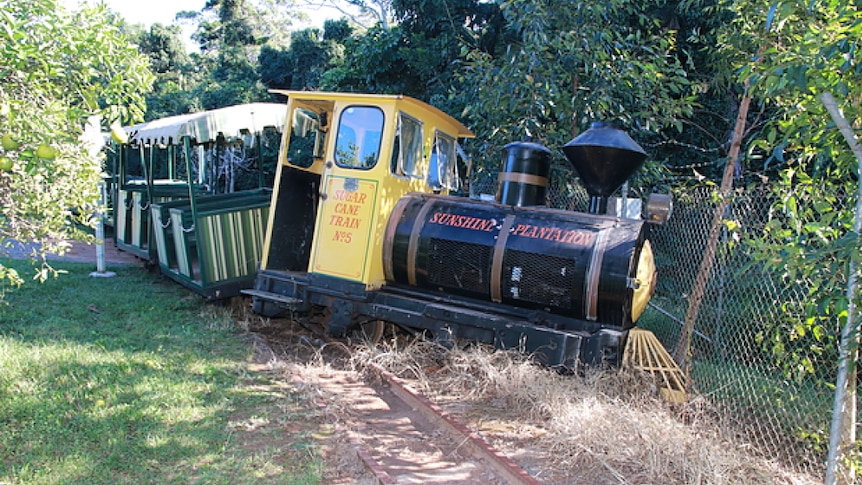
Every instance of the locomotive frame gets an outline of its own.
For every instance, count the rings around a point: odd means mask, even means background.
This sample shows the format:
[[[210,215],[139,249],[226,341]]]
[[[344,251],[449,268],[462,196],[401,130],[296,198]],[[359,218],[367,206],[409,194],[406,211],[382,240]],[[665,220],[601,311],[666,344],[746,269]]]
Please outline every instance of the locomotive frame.
[[[621,363],[628,333],[654,289],[655,268],[648,242],[648,221],[476,200],[451,195],[463,191],[470,167],[456,141],[474,135],[458,121],[430,105],[405,96],[314,92],[275,91],[288,97],[288,113],[264,241],[263,257],[253,288],[242,292],[252,297],[252,310],[266,316],[290,315],[321,324],[329,336],[341,337],[357,331],[376,339],[387,321],[412,332],[428,332],[441,344],[450,345],[456,339],[465,339],[532,354],[541,364],[568,369]],[[511,264],[502,269],[513,240],[513,224],[522,219],[544,234],[565,230],[575,213],[581,228],[568,239],[534,238],[533,242],[556,243],[547,252],[570,254],[559,259],[571,260],[572,244],[593,250],[589,258],[578,252],[579,268],[589,282],[568,291],[575,301],[574,308],[519,299],[518,293],[505,295],[505,286],[517,280]],[[431,270],[416,261],[428,261],[430,243],[422,239],[435,215],[439,226],[463,233],[453,237],[459,245],[473,233],[493,231],[484,254],[489,263],[479,280],[489,287],[485,296],[428,278]],[[501,185],[530,193],[546,181],[546,175],[530,169],[501,173]],[[613,172],[611,185],[624,182],[645,157],[625,145],[626,173]],[[410,219],[404,219],[406,200],[417,200]],[[602,260],[618,247],[617,265]],[[454,202],[454,209],[433,209],[434,205]],[[445,248],[438,251],[437,259],[449,258]],[[608,196],[596,193],[599,208]],[[605,299],[618,309],[608,312]],[[620,227],[630,228],[622,239]],[[608,169],[599,167],[600,179]],[[555,271],[576,271],[568,266]]]

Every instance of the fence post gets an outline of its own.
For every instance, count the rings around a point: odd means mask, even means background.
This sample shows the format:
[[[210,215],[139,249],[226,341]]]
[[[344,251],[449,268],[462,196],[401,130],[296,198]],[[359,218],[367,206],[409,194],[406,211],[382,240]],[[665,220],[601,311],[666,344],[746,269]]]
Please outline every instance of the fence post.
[[[829,445],[827,457],[827,467],[825,481],[826,485],[838,484],[839,476],[838,463],[843,451],[855,442],[856,432],[856,361],[858,354],[859,338],[856,306],[855,301],[858,288],[858,266],[852,258],[849,263],[849,272],[846,293],[848,301],[847,320],[841,332],[840,350]],[[852,129],[838,107],[836,101],[830,92],[824,92],[821,96],[822,101],[850,147],[857,160],[857,196],[854,219],[854,231],[858,236],[862,230],[862,149]],[[853,464],[841,475],[842,483],[851,484],[855,477],[855,470]]]
[[[751,99],[748,90],[748,83],[746,80],[746,90],[741,100],[733,134],[733,137],[720,187],[721,198],[714,212],[709,236],[702,260],[689,299],[689,304],[680,338],[673,353],[674,359],[679,362],[688,382],[693,382],[690,377],[691,351],[691,337],[698,317],[701,304],[704,297],[717,250],[718,240],[723,228],[722,221],[729,203],[729,197],[731,192],[733,177],[745,130],[745,124]]]
[[[95,230],[96,244],[96,258],[97,268],[96,272],[89,273],[91,277],[111,277],[116,276],[116,273],[106,270],[104,249],[105,241],[104,221],[105,217],[107,204],[106,189],[104,181],[98,183],[100,194],[100,200],[99,205],[96,211],[96,226]]]

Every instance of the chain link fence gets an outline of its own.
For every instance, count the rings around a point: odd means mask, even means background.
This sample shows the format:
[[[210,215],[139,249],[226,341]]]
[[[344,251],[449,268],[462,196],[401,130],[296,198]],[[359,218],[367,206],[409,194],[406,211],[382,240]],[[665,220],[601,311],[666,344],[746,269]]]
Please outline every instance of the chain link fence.
[[[809,297],[807,281],[801,279],[788,286],[780,275],[766,270],[749,255],[747,242],[761,238],[769,212],[775,201],[767,191],[736,192],[723,219],[734,223],[722,229],[714,263],[709,274],[699,274],[717,202],[713,190],[701,188],[675,195],[674,213],[668,225],[654,230],[653,238],[661,280],[651,304],[652,309],[639,324],[655,333],[668,349],[675,349],[689,305],[688,296],[697,278],[707,278],[707,288],[696,320],[691,343],[692,358],[691,375],[697,395],[712,407],[731,431],[767,455],[808,473],[822,475],[828,442],[838,353],[825,352],[823,346],[831,339],[804,335],[799,324],[807,319],[804,306]]]
[[[837,321],[832,337],[805,335],[798,324],[807,318],[804,307],[809,295],[808,282],[801,280],[788,287],[781,275],[766,270],[750,256],[747,242],[763,238],[763,229],[775,200],[768,190],[736,191],[722,219],[734,223],[725,225],[720,235],[715,258],[708,275],[699,274],[718,201],[717,188],[702,186],[675,192],[673,213],[667,225],[653,227],[651,236],[659,274],[658,286],[648,309],[638,322],[638,326],[652,331],[672,354],[675,350],[689,306],[689,297],[698,277],[708,277],[706,290],[691,338],[691,376],[694,394],[693,401],[715,417],[731,437],[749,444],[761,454],[776,459],[799,471],[820,477],[824,474],[837,368]],[[588,196],[581,187],[569,185],[549,188],[548,206],[583,211],[588,207]],[[487,177],[471,186],[472,193],[495,194],[496,184]]]

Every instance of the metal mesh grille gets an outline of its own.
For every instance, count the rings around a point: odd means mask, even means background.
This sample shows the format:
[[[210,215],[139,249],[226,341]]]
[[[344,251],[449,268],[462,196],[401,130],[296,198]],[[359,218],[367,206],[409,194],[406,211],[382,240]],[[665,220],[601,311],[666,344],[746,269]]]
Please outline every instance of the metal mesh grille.
[[[512,250],[505,253],[503,264],[502,292],[504,296],[520,300],[567,309],[572,308],[572,284],[574,272],[574,261],[570,259],[549,256],[528,252]]]
[[[428,250],[428,281],[432,284],[447,288],[455,288],[485,294],[489,293],[489,276],[491,252],[492,248],[485,246],[454,241],[432,238]]]

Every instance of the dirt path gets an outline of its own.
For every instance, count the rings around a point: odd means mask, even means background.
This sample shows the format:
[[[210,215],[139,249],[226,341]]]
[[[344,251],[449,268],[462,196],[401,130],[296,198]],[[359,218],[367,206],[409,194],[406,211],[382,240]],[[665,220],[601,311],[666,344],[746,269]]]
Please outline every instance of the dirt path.
[[[349,349],[342,344],[324,344],[296,326],[286,328],[272,321],[256,339],[270,365],[279,368],[283,379],[291,382],[306,395],[311,395],[323,421],[333,426],[334,435],[323,448],[328,464],[324,483],[362,485],[369,483],[389,485],[399,484],[506,485],[513,483],[566,483],[562,481],[545,480],[547,473],[545,464],[533,454],[524,455],[517,447],[503,450],[483,438],[475,426],[467,426],[450,412],[453,403],[429,412],[428,406],[416,402],[416,396],[425,399],[410,382],[388,374],[382,367],[361,365],[359,369],[352,367],[348,357]],[[471,403],[462,402],[453,404],[461,411],[472,409]],[[543,479],[534,481],[529,474],[545,471]],[[404,395],[405,389],[414,396],[408,400]],[[518,460],[510,460],[513,452],[519,455]]]
[[[66,252],[63,256],[53,255],[49,255],[48,259],[54,261],[66,261],[84,263],[92,263],[95,267],[97,264],[97,246],[93,244],[88,244],[77,241],[72,241],[70,250]],[[109,267],[112,265],[143,265],[143,261],[131,254],[123,251],[117,248],[112,238],[105,238],[104,249],[105,264]],[[18,259],[25,259],[29,257],[33,249],[32,245],[14,241],[8,251],[9,258]]]
[[[506,481],[497,476],[490,467],[464,451],[454,437],[409,406],[384,386],[372,386],[348,372],[337,371],[330,378],[319,382],[321,389],[332,400],[337,400],[342,413],[340,426],[347,434],[369,467],[378,467],[380,482],[397,484],[506,485]]]

